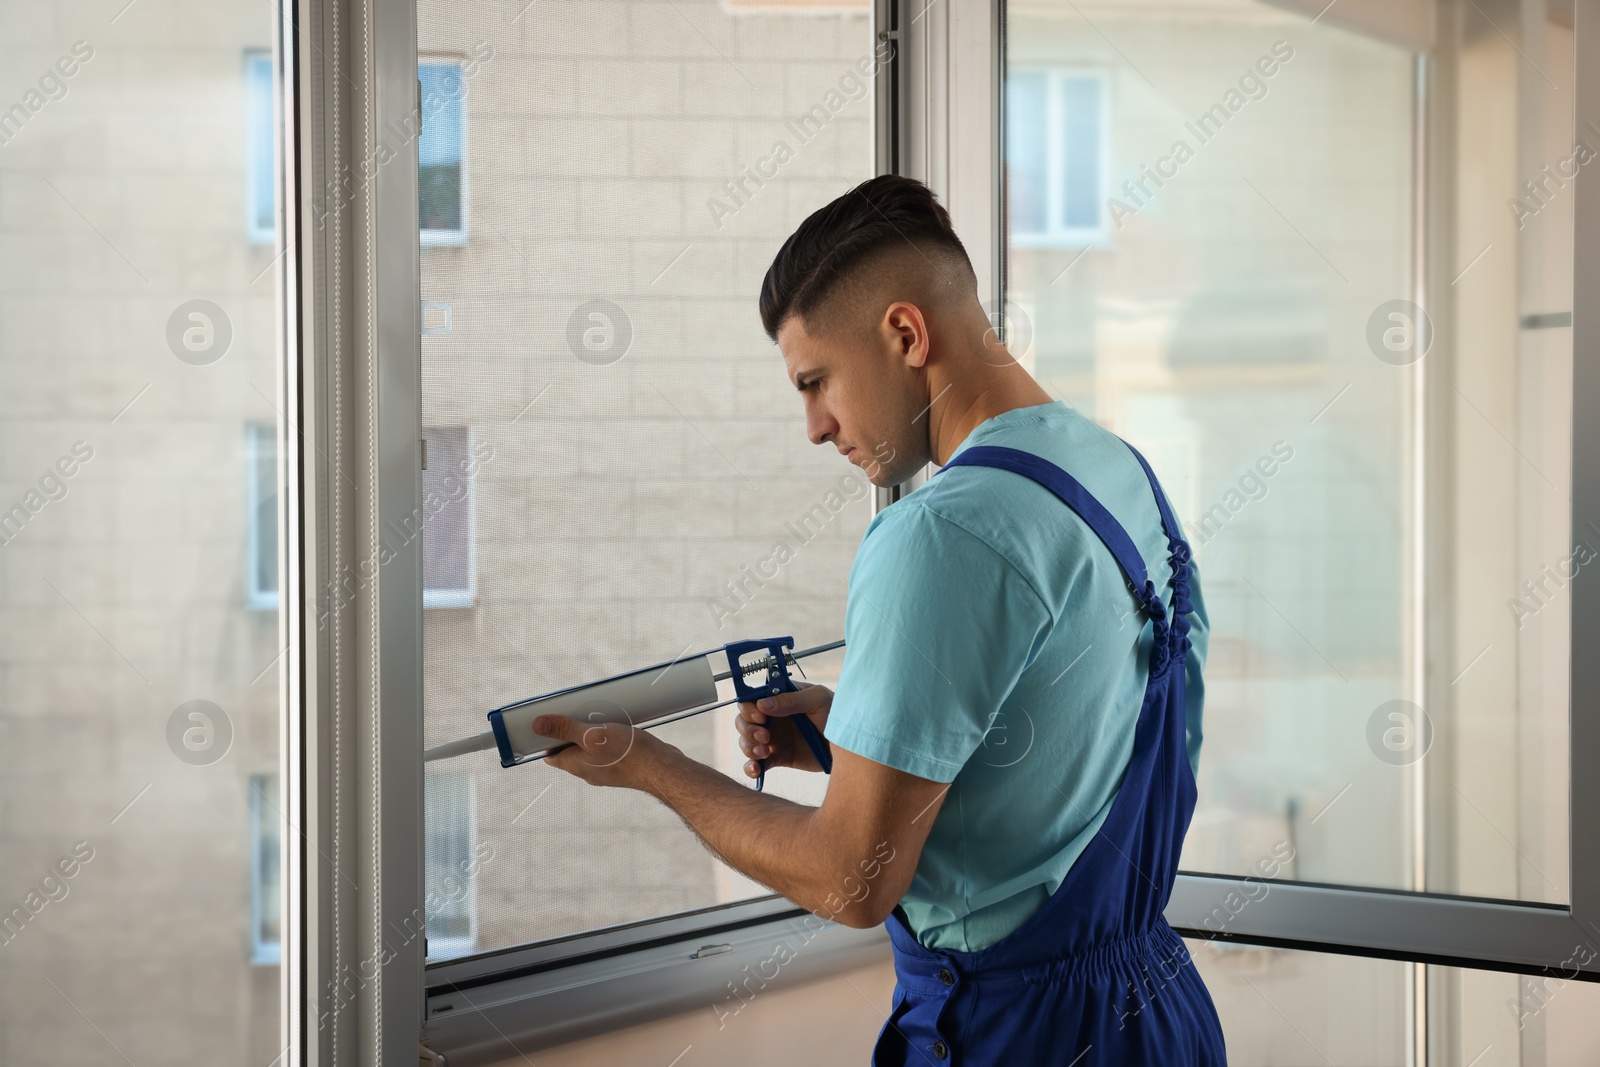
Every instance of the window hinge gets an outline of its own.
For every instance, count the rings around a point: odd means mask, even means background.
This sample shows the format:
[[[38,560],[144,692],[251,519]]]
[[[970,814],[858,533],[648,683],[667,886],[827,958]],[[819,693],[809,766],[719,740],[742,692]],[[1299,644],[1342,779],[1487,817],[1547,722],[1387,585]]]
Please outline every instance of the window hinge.
[[[425,471],[428,469],[428,443],[425,437],[420,440],[420,449],[421,469]]]
[[[697,959],[728,953],[732,951],[732,945],[728,943],[704,944],[692,954],[690,958]]]
[[[446,1056],[429,1048],[424,1044],[419,1043],[419,1067],[447,1067],[447,1060]]]
[[[897,40],[901,38],[901,31],[897,30],[880,30],[877,36],[879,41]]]

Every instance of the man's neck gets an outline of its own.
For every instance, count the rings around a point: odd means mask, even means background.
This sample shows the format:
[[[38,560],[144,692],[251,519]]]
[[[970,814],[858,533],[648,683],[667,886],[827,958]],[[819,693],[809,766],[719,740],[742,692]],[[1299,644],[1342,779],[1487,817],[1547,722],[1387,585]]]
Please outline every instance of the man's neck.
[[[998,368],[964,387],[954,382],[935,384],[934,400],[930,406],[930,442],[935,463],[942,467],[957,448],[978,425],[1006,411],[1050,402],[1052,398],[1025,370],[1014,364],[1005,368]]]

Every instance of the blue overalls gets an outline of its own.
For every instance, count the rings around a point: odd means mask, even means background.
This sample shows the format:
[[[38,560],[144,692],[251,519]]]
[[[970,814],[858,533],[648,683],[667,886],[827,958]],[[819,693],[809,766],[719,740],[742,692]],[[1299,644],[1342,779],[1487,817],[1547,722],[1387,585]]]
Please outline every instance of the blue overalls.
[[[1029,477],[1054,493],[1088,525],[1115,557],[1144,611],[1155,622],[1149,676],[1129,764],[1105,822],[1047,903],[1012,933],[978,952],[931,950],[920,945],[899,906],[886,922],[893,949],[897,980],[891,1012],[874,1049],[873,1067],[1033,1067],[1103,1067],[1225,1065],[1224,1040],[1213,1003],[1182,941],[1163,918],[1197,793],[1186,747],[1185,674],[1189,637],[1189,550],[1149,464],[1134,450],[1156,496],[1169,546],[1173,589],[1171,619],[1127,531],[1074,477],[1038,456],[1012,448],[974,445],[937,472],[965,464],[996,467]]]

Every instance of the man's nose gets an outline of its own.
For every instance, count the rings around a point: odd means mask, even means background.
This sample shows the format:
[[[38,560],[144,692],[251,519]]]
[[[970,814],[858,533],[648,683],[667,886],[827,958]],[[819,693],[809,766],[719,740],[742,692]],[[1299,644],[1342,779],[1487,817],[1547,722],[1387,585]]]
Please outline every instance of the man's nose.
[[[836,421],[820,405],[808,404],[807,417],[808,439],[815,445],[821,445],[836,436],[838,428]]]

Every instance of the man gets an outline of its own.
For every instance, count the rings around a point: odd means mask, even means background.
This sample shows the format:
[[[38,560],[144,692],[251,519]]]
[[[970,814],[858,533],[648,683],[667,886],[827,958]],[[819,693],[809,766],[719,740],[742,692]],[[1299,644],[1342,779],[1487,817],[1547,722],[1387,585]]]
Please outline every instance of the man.
[[[975,274],[945,211],[919,182],[889,175],[868,181],[810,216],[781,248],[764,281],[760,313],[804,402],[810,441],[834,446],[882,487],[902,483],[931,461],[942,470],[872,520],[852,568],[845,628],[847,651],[836,695],[820,685],[741,707],[739,727],[749,777],[764,763],[820,770],[791,719],[805,713],[828,739],[833,765],[825,799],[816,809],[747,789],[644,731],[543,717],[533,729],[574,743],[548,761],[595,784],[643,789],[670,806],[730,865],[805,907],[853,927],[887,923],[899,980],[873,1063],[1217,1065],[1226,1062],[1218,1017],[1182,943],[1162,917],[1194,801],[1207,621],[1187,543],[1145,460],[1118,438],[1048,396],[998,342],[978,301]]]

